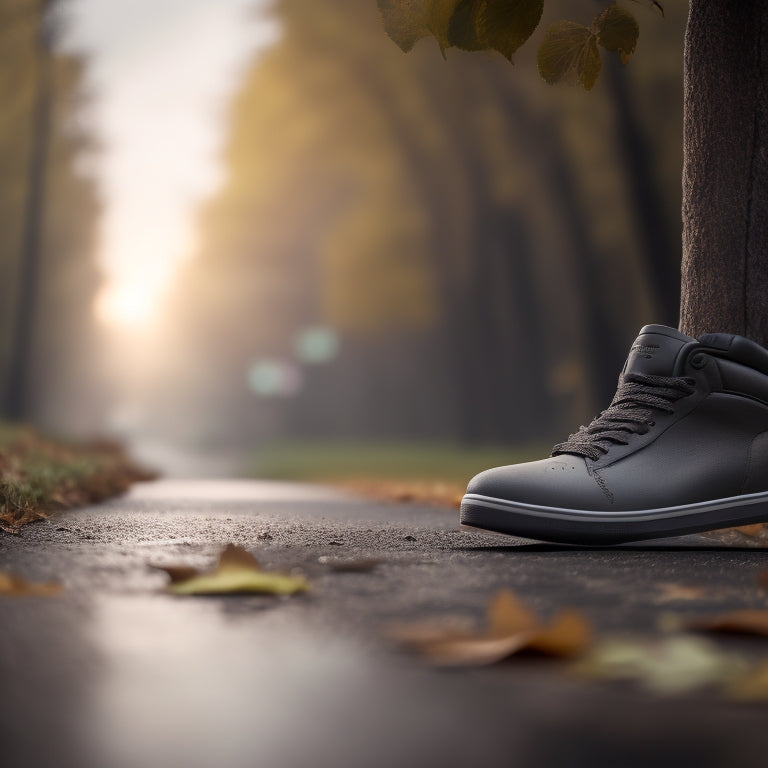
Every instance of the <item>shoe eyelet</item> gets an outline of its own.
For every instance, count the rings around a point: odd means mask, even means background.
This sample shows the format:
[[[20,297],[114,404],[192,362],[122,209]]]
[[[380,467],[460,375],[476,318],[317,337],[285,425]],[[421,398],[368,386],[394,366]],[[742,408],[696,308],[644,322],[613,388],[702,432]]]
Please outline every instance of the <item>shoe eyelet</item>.
[[[693,355],[690,361],[691,366],[696,369],[700,369],[704,368],[707,364],[707,356],[701,353]]]

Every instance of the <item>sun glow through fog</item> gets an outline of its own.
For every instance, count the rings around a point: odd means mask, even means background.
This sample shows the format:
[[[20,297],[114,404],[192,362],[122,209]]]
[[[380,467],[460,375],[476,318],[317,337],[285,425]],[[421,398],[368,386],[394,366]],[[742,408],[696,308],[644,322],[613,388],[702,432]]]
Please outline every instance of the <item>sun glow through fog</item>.
[[[126,282],[117,284],[112,283],[104,287],[98,295],[95,304],[96,317],[105,324],[116,328],[137,330],[148,326],[154,321],[158,308],[158,290],[148,290],[146,284],[139,282]]]
[[[242,0],[125,0],[119,3],[105,3],[101,0],[73,0],[68,44],[87,55],[93,96],[89,110],[102,144],[94,168],[101,188],[104,211],[101,225],[99,261],[105,281],[93,305],[98,320],[121,330],[146,330],[162,316],[162,300],[179,264],[191,254],[194,244],[195,219],[201,203],[214,191],[220,180],[219,156],[228,99],[237,87],[238,76],[256,51],[272,42],[279,35],[275,24],[256,10],[267,7],[266,1]]]

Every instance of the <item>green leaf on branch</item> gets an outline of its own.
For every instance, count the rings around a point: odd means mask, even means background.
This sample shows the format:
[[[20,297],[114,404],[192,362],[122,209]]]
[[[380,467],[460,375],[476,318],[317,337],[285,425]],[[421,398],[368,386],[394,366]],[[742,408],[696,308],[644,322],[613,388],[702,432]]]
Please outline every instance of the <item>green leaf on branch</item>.
[[[448,47],[457,47],[467,51],[496,50],[511,61],[514,54],[532,35],[539,23],[543,10],[543,0],[377,0],[387,33],[403,51],[408,52],[418,40],[430,34],[435,37],[443,54]]]
[[[633,2],[647,6],[652,8],[656,10],[663,16],[665,15],[664,9],[661,3],[656,0],[632,0]]]
[[[387,33],[404,52],[408,52],[419,39],[431,34],[436,38],[442,52],[451,45],[449,35],[451,20],[457,7],[463,0],[377,0]]]
[[[618,52],[621,57],[622,63],[626,64],[635,50],[639,34],[639,27],[633,15],[625,10],[616,6],[610,6],[595,19],[593,26],[597,33],[597,42],[609,51]]]
[[[478,51],[487,49],[488,45],[479,37],[478,28],[478,18],[482,9],[486,4],[485,0],[461,0],[457,6],[451,18],[449,29],[449,44],[466,51]]]
[[[543,0],[491,0],[482,3],[477,18],[477,36],[485,48],[497,50],[511,62],[516,52],[532,35],[539,23],[543,10]]]
[[[541,75],[547,83],[552,84],[563,82],[579,82],[587,91],[591,90],[595,83],[601,68],[600,54],[597,45],[597,35],[587,27],[570,21],[560,21],[550,26],[546,31],[538,52],[538,68]]]
[[[497,50],[511,62],[516,52],[531,36],[539,25],[543,11],[544,0],[377,0],[387,34],[407,53],[421,37],[434,36],[443,54],[450,46],[469,51]],[[592,90],[601,69],[601,58],[598,46],[619,54],[623,63],[627,62],[635,50],[639,34],[639,28],[633,14],[612,4],[596,17],[590,27],[571,21],[563,20],[551,25],[546,31],[538,52],[538,68],[547,83],[578,82],[587,90]],[[658,9],[663,13],[660,3],[637,0]]]

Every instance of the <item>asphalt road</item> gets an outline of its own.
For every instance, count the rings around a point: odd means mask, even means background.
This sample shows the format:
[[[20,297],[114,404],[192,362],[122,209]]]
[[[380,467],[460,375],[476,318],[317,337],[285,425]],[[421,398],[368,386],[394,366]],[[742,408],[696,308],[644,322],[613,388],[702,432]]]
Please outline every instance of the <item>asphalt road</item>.
[[[559,665],[525,659],[481,670],[437,670],[389,645],[384,630],[391,622],[448,614],[480,618],[491,594],[509,586],[545,616],[566,605],[580,608],[602,633],[653,633],[663,610],[697,613],[766,605],[754,575],[768,565],[768,551],[696,537],[622,548],[582,549],[546,545],[458,530],[455,514],[446,510],[372,503],[318,488],[251,481],[173,481],[138,485],[129,495],[109,503],[60,515],[0,539],[0,567],[34,580],[61,580],[67,589],[61,598],[0,598],[0,762],[1,766],[227,768],[345,768],[349,766],[708,766],[765,765],[768,761],[768,707],[725,702],[714,693],[661,698],[630,685],[587,682],[566,676]],[[147,566],[151,563],[209,565],[226,542],[234,542],[257,554],[265,567],[302,568],[314,586],[312,594],[286,599],[262,597],[186,598],[165,594],[165,576]],[[336,573],[319,557],[380,557],[381,563],[369,573]],[[704,588],[704,598],[676,603],[661,598],[668,584]],[[749,646],[767,656],[768,647]]]

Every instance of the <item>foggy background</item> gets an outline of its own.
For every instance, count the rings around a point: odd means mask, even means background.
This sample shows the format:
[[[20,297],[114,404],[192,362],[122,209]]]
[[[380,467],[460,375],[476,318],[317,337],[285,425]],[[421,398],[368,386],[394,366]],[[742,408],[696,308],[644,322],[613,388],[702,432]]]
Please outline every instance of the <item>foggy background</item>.
[[[271,446],[391,445],[546,446],[563,439],[609,403],[627,347],[643,323],[678,324],[683,35],[687,4],[669,1],[665,17],[638,5],[631,8],[641,25],[638,50],[626,68],[604,51],[602,73],[593,91],[545,85],[535,70],[536,45],[548,23],[564,17],[588,23],[597,9],[591,0],[547,3],[542,24],[512,66],[499,55],[440,52],[434,39],[423,40],[406,56],[385,34],[374,0],[55,0],[0,0],[0,170],[0,369],[5,419],[29,421],[59,435],[117,435],[153,461],[183,454],[240,456],[255,473]]]

